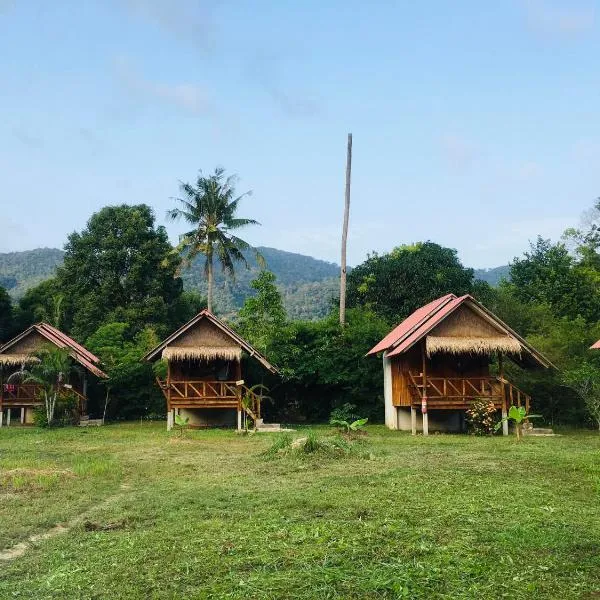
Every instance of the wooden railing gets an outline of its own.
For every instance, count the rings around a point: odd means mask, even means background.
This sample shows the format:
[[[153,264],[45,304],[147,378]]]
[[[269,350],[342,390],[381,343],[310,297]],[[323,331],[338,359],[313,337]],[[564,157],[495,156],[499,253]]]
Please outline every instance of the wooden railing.
[[[167,410],[182,408],[234,408],[238,410],[243,410],[255,421],[261,418],[261,397],[242,384],[235,381],[177,380],[166,381],[157,378],[157,382],[167,401]]]
[[[18,383],[13,384],[3,384],[0,388],[0,406],[31,406],[42,405],[43,401],[40,396],[41,387],[36,384]]]
[[[409,388],[411,392],[412,403],[415,407],[421,405],[425,396],[429,408],[467,408],[475,399],[489,399],[500,409],[506,400],[507,407],[513,405],[520,406],[524,405],[529,413],[530,396],[505,379],[498,377],[467,377],[463,378],[451,377],[425,377],[409,373]]]

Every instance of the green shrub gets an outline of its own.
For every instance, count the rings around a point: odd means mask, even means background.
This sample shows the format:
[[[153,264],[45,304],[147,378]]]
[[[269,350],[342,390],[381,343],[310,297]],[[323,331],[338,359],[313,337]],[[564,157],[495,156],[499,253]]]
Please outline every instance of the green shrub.
[[[330,423],[333,421],[341,421],[352,422],[360,418],[357,412],[357,405],[350,403],[344,403],[344,404],[332,410],[330,416]]]

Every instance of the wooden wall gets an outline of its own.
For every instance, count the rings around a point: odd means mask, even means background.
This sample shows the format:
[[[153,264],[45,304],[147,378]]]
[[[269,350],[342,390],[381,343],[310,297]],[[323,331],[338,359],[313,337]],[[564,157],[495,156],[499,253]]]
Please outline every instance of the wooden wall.
[[[427,377],[448,377],[455,378],[484,377],[489,376],[489,358],[485,356],[437,354],[426,360]],[[420,345],[416,345],[404,354],[391,359],[392,385],[392,402],[394,406],[407,407],[411,406],[412,397],[409,387],[410,380],[409,372],[418,377],[422,376],[422,349]]]

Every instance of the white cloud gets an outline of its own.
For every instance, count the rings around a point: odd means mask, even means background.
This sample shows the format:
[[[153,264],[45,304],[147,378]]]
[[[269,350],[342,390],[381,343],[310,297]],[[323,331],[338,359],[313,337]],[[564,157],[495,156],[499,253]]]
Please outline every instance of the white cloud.
[[[196,115],[205,114],[211,112],[211,104],[207,93],[204,87],[197,84],[188,82],[171,84],[153,81],[146,78],[133,68],[132,64],[127,59],[121,58],[117,60],[116,69],[118,78],[129,91],[139,96],[162,101],[185,111]]]
[[[528,20],[531,27],[546,34],[569,36],[579,35],[591,31],[596,25],[596,8],[592,3],[575,0],[570,2],[551,0],[525,0],[525,6]]]

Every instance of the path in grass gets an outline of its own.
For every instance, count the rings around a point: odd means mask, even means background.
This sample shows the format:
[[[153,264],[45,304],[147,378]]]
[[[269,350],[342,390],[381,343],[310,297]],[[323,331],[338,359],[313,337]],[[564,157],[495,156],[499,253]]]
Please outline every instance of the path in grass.
[[[65,534],[34,542],[19,559],[5,563],[0,574],[0,597],[41,598],[436,598],[585,598],[600,590],[600,437],[590,434],[528,440],[517,446],[512,440],[441,436],[415,438],[376,427],[368,428],[369,459],[353,457],[337,460],[310,457],[265,459],[262,455],[272,436],[238,436],[230,432],[194,432],[183,442],[167,435],[163,426],[116,425],[96,430],[0,431],[0,475],[15,468],[66,471],[52,482],[23,482],[2,487],[13,499],[0,505],[1,547],[9,547],[60,523],[73,524]],[[124,481],[132,487],[125,494],[119,490]]]

